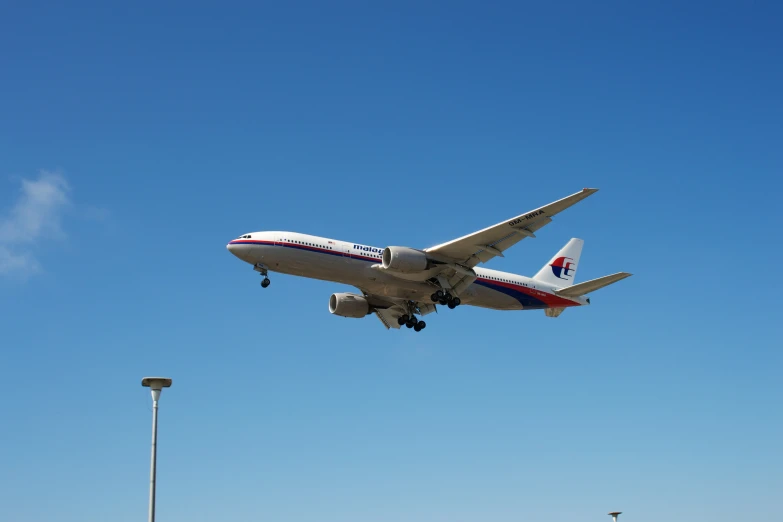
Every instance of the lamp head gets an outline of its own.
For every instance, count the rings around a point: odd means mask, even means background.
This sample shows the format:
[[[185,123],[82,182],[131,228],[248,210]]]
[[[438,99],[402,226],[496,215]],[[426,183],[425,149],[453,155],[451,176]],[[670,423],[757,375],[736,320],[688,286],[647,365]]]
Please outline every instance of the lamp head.
[[[142,386],[149,387],[153,390],[160,390],[164,387],[170,387],[172,384],[172,379],[168,378],[158,377],[146,377],[142,379]]]
[[[157,402],[160,396],[162,388],[166,387],[170,387],[172,384],[172,379],[168,378],[160,377],[146,377],[142,379],[142,386],[150,388],[152,393],[153,401]]]

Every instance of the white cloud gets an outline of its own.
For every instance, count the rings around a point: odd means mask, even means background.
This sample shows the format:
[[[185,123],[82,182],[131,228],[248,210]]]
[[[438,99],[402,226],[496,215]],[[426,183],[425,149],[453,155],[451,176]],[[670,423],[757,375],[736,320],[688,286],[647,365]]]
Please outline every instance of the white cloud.
[[[64,209],[70,204],[69,194],[70,188],[65,178],[61,173],[41,170],[37,179],[22,179],[20,192],[16,200],[8,211],[0,213],[0,275],[16,275],[27,276],[39,270],[40,266],[33,252],[37,240],[53,237],[60,238],[64,237],[61,221]]]
[[[12,273],[16,273],[20,275],[29,275],[39,270],[39,263],[30,254],[25,252],[17,253],[0,244],[0,275],[4,275]]]

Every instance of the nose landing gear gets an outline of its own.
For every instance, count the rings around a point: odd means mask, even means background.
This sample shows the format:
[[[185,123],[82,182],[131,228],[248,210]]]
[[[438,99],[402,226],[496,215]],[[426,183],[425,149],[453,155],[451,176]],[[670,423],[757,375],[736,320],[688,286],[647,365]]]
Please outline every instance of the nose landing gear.
[[[262,288],[266,288],[272,283],[268,277],[268,270],[266,266],[260,263],[254,265],[253,269],[261,274],[264,278],[260,284]]]

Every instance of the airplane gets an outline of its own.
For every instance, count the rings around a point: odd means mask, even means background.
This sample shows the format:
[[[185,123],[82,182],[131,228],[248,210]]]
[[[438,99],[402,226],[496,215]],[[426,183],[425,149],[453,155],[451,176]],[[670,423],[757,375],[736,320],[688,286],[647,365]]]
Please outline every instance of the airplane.
[[[557,317],[567,308],[591,304],[588,294],[632,275],[626,272],[620,272],[574,285],[584,240],[573,238],[531,278],[519,275],[478,267],[495,257],[503,257],[506,250],[525,238],[534,238],[537,231],[552,221],[552,217],[595,193],[598,189],[586,188],[579,192],[471,234],[425,249],[396,246],[382,248],[299,233],[280,231],[263,231],[244,234],[228,243],[228,251],[249,264],[264,277],[260,284],[264,289],[270,285],[269,272],[276,272],[356,286],[361,293],[335,293],[330,296],[328,308],[333,315],[358,319],[374,313],[387,329],[406,327],[418,332],[426,328],[426,321],[417,318],[437,311],[437,305],[453,309],[462,304],[498,310],[520,310],[543,309],[547,317]]]

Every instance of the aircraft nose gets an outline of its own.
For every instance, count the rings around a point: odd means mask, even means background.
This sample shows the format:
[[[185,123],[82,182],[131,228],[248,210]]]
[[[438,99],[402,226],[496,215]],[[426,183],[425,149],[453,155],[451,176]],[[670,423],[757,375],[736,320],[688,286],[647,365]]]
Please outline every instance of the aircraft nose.
[[[226,247],[228,251],[237,257],[241,259],[241,255],[244,245],[238,244],[233,242],[229,242]]]
[[[234,241],[228,243],[226,247],[229,252],[238,258],[244,261],[251,262],[252,252],[252,245],[247,244],[243,243],[238,243]]]

